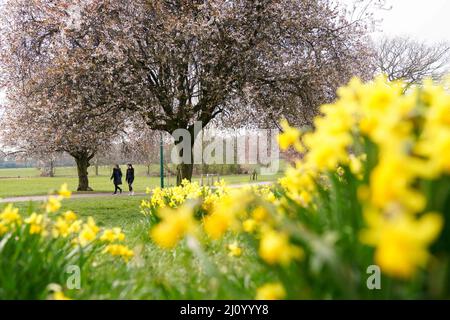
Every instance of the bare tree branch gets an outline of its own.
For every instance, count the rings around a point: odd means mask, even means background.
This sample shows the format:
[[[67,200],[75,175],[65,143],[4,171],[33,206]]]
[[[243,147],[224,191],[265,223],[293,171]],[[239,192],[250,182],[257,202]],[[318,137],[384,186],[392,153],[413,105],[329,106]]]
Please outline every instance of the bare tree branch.
[[[444,75],[449,71],[450,63],[450,44],[444,42],[431,45],[419,42],[407,37],[397,37],[393,38],[385,38],[380,41],[377,46],[377,51],[376,62],[379,72],[386,74],[390,81],[401,80],[405,81],[408,87],[414,84],[420,83],[424,78],[429,77],[435,80],[441,80]]]

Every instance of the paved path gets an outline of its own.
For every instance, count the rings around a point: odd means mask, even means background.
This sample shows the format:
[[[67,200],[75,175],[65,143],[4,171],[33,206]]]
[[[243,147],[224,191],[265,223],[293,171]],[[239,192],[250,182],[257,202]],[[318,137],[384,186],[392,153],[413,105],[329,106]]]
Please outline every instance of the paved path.
[[[17,202],[40,201],[45,201],[48,197],[48,195],[36,195],[34,196],[21,196],[5,198],[0,198],[0,203],[13,203]],[[123,197],[127,196],[128,198],[128,192],[125,193],[125,192],[120,195],[114,195],[110,193],[78,193],[72,194],[71,199],[95,198],[100,197]],[[135,193],[135,196],[143,196],[146,194],[144,193]]]
[[[48,197],[48,195],[36,195],[34,196],[21,196],[5,198],[0,198],[0,203],[13,203],[17,202],[40,201],[45,201]],[[114,195],[111,193],[76,193],[72,194],[71,198],[74,199],[92,198],[103,197],[129,197],[127,192],[123,192],[122,194]],[[250,183],[236,184],[227,185],[232,188],[235,188],[252,185],[267,185],[275,183],[270,181],[263,182]],[[145,193],[135,193],[135,196],[145,196]]]

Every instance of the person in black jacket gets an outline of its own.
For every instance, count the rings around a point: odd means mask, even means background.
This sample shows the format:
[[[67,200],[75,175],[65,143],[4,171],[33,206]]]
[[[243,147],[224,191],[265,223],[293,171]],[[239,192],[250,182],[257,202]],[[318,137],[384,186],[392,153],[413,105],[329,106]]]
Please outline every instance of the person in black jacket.
[[[134,193],[132,185],[134,181],[134,169],[132,165],[133,164],[128,164],[128,168],[126,172],[126,182],[128,183],[129,189],[129,195],[134,195]]]
[[[122,184],[122,172],[118,164],[117,163],[113,169],[113,170],[111,178],[113,181],[115,188],[115,190],[113,194],[117,194],[117,192],[119,189],[121,194],[122,193],[122,189],[118,186]]]

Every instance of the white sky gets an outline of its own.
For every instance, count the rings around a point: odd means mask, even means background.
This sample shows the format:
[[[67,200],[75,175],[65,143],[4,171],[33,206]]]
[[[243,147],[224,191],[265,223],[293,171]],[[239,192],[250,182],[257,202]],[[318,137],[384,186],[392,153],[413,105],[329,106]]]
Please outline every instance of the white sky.
[[[391,36],[400,35],[407,35],[415,39],[428,42],[450,41],[450,0],[388,0],[389,6],[393,6],[391,10],[378,12],[377,16],[383,19],[380,26],[383,31],[383,34]]]

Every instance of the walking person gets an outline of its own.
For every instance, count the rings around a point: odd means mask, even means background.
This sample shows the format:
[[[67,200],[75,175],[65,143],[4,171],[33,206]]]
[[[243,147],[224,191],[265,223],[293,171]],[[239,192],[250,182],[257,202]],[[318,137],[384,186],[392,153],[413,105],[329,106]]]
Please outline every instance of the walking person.
[[[132,165],[133,164],[128,164],[128,167],[126,173],[126,182],[128,183],[129,189],[129,195],[134,195],[134,193],[132,185],[134,181],[134,169]]]
[[[113,169],[112,175],[110,179],[114,181],[113,182],[115,187],[114,195],[117,194],[118,189],[122,194],[122,189],[118,186],[122,184],[122,172],[118,164],[117,163]]]

